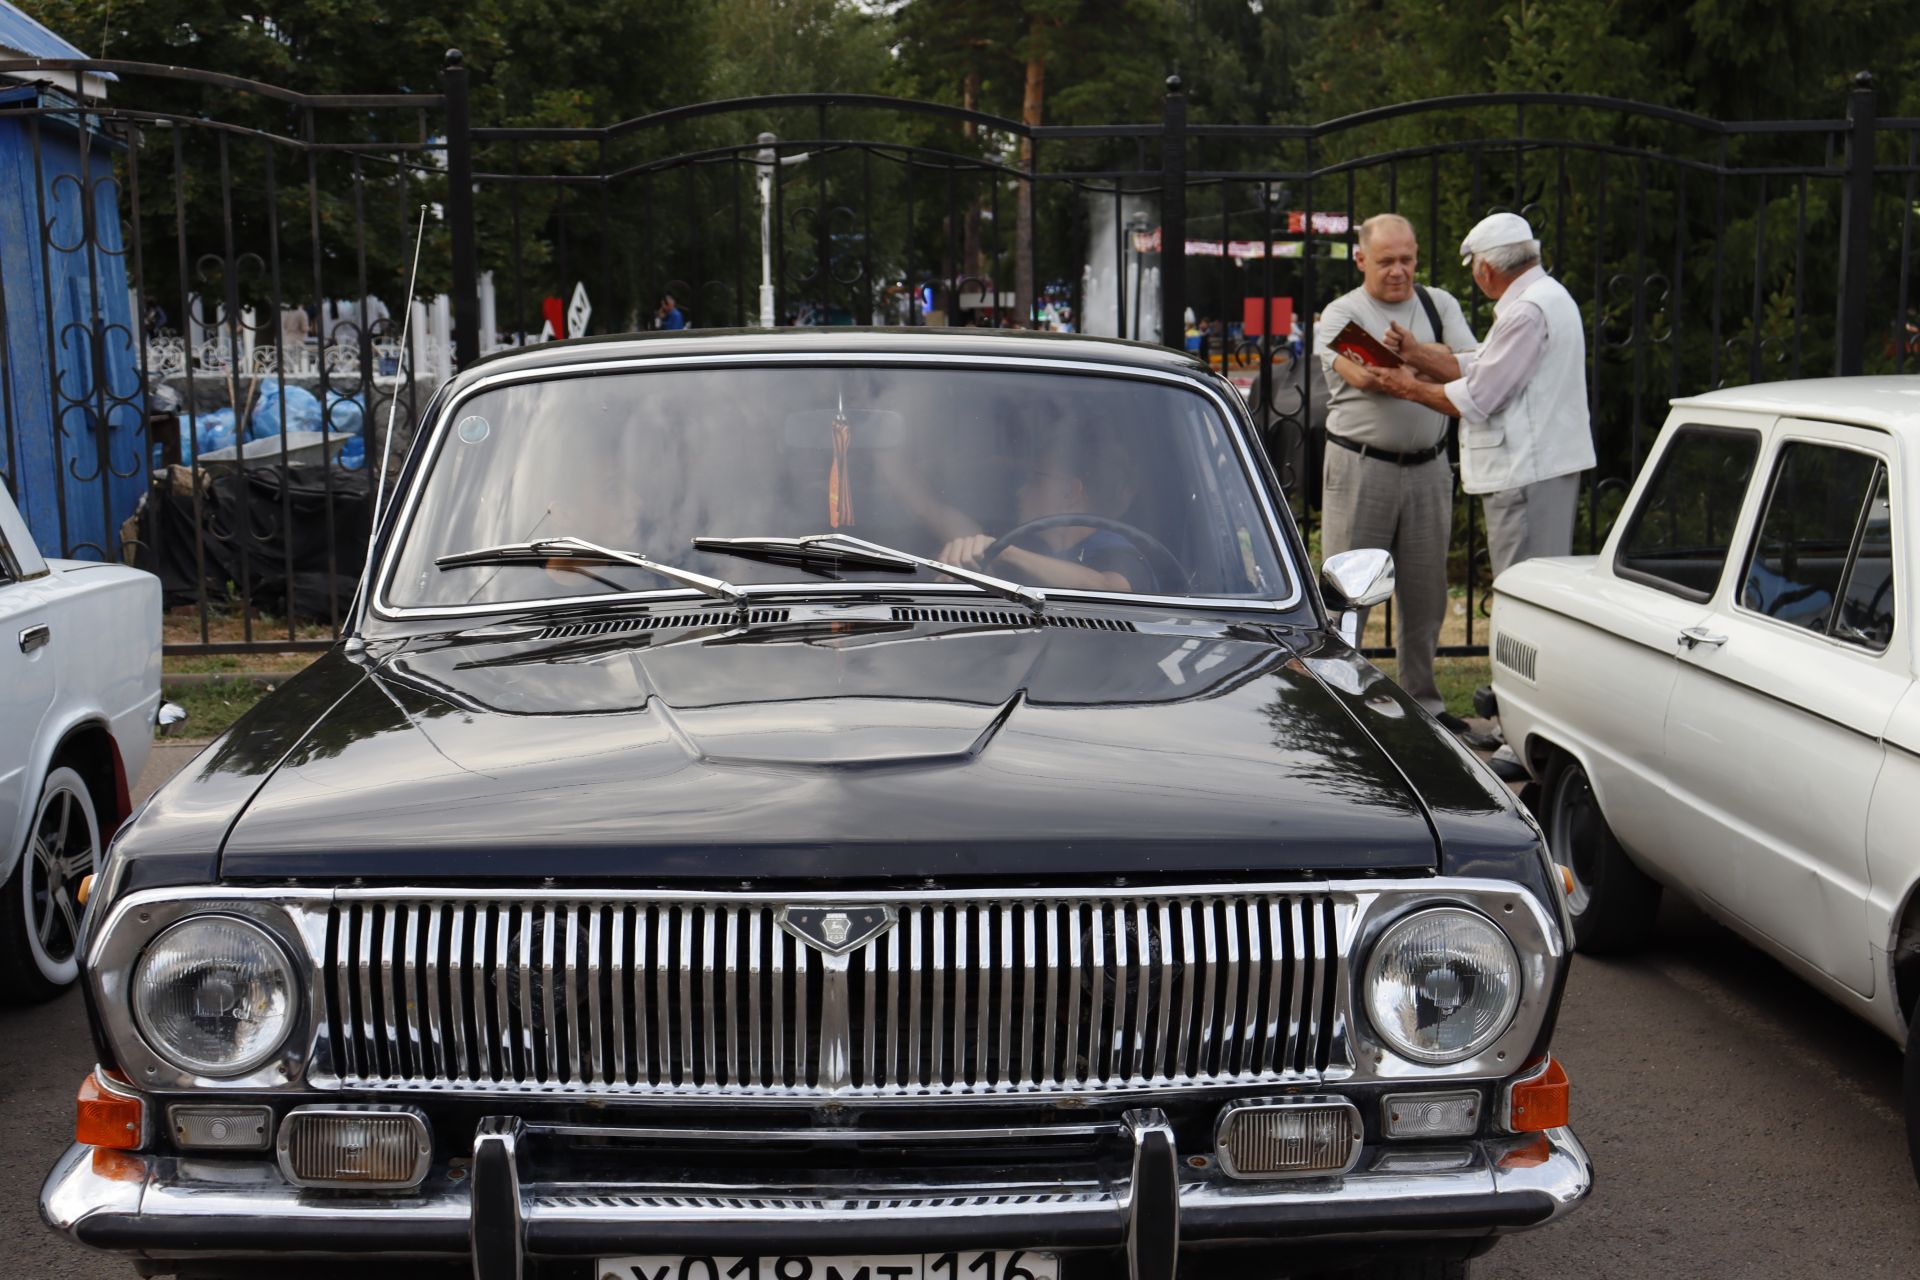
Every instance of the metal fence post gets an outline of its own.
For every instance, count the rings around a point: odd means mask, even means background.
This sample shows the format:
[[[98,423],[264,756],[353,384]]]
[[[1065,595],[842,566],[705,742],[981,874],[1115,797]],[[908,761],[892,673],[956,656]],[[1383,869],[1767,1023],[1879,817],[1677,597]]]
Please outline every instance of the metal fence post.
[[[1849,122],[1846,177],[1843,192],[1839,265],[1839,296],[1836,335],[1836,374],[1843,376],[1862,374],[1866,346],[1876,110],[1871,73],[1864,71],[1857,74],[1848,98],[1847,117]]]
[[[452,298],[456,363],[463,369],[480,358],[479,311],[472,150],[467,75],[461,50],[449,49],[443,74],[447,143],[448,195],[446,208],[452,243]]]
[[[1166,79],[1162,142],[1161,244],[1161,342],[1177,350],[1184,349],[1186,296],[1185,248],[1186,232],[1186,99],[1181,78],[1177,74]]]

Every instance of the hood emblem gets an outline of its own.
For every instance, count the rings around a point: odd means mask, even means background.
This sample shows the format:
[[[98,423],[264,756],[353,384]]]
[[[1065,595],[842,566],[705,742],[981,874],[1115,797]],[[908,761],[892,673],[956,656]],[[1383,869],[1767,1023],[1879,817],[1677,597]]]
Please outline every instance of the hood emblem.
[[[861,947],[893,926],[897,918],[893,907],[876,905],[854,906],[788,906],[781,911],[779,919],[784,929],[817,951],[834,956],[845,955]]]

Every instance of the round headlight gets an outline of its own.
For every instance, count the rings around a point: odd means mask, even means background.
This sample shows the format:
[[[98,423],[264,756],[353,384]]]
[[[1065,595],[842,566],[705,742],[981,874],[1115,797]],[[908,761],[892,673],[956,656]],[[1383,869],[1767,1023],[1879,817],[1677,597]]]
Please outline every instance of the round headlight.
[[[142,1035],[159,1055],[186,1072],[212,1076],[233,1076],[247,1073],[271,1058],[286,1040],[293,1023],[297,1002],[295,974],[283,948],[260,926],[231,916],[200,916],[172,925],[150,944],[133,971],[132,1008]]]
[[[1441,907],[1416,912],[1392,924],[1377,941],[1369,957],[1365,977],[1365,999],[1372,1026],[1396,1053],[1423,1064],[1459,1062],[1486,1049],[1506,1028],[1519,1004],[1521,977],[1517,954],[1504,933],[1488,918],[1461,908]]]

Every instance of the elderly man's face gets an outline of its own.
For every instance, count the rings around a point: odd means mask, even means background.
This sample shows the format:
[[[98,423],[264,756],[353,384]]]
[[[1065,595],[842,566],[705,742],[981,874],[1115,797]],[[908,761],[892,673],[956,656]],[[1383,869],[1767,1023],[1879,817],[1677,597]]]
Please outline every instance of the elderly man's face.
[[[1373,298],[1386,303],[1401,303],[1412,296],[1418,256],[1416,239],[1410,229],[1390,224],[1377,228],[1366,247],[1356,251],[1355,260],[1362,272],[1364,287]]]

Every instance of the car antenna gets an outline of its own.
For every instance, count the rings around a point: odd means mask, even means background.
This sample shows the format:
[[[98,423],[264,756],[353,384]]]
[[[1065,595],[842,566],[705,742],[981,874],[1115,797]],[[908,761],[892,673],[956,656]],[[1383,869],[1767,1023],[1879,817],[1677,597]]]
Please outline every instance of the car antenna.
[[[407,370],[410,382],[415,373],[409,360],[409,336],[419,260],[424,237],[424,227],[429,205],[423,203],[420,208],[416,237],[405,303],[398,366]],[[392,437],[395,425],[399,397],[397,388],[389,403],[389,419],[384,439],[379,476],[374,496],[372,530],[377,535],[380,523],[382,502],[392,450]],[[372,540],[370,536],[369,552],[371,556]]]
[[[357,609],[373,569],[372,560],[382,517],[382,499],[386,484],[400,390],[397,385],[389,401],[389,415],[373,502],[366,559],[354,603]],[[397,369],[404,370],[410,383],[415,374],[408,359],[410,327],[419,261],[423,242],[428,205],[423,203],[420,209],[403,316],[403,323]]]

